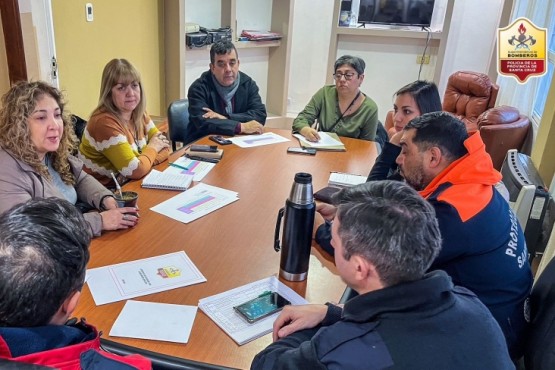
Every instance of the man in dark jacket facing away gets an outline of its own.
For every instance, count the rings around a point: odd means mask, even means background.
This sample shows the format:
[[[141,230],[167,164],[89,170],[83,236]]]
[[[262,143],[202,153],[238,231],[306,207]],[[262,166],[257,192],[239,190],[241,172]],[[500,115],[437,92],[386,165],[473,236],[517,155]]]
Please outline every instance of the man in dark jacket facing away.
[[[441,237],[433,207],[408,185],[395,181],[381,181],[363,184],[340,192],[335,196],[337,211],[332,227],[332,244],[335,249],[335,261],[338,272],[347,285],[360,294],[345,303],[343,310],[331,304],[323,305],[287,306],[274,323],[274,343],[256,356],[252,364],[251,369],[409,369],[413,370],[444,369],[456,370],[477,369],[514,369],[501,329],[488,310],[473,293],[462,287],[454,287],[448,275],[442,271],[426,272],[441,248]]]
[[[231,136],[237,134],[259,134],[263,132],[263,127],[267,116],[265,107],[261,100],[258,87],[254,81],[247,75],[239,70],[240,64],[236,48],[230,40],[221,40],[212,45],[210,52],[210,70],[203,73],[190,87],[188,93],[191,137],[195,139],[210,134],[227,135]]]
[[[86,265],[89,259],[90,236],[86,222],[75,206],[64,200],[56,198],[31,200],[15,207],[0,216],[0,358],[66,370],[81,369],[151,369],[150,361],[138,355],[120,357],[100,350],[99,333],[94,327],[84,322],[67,322],[78,303],[85,276]]]

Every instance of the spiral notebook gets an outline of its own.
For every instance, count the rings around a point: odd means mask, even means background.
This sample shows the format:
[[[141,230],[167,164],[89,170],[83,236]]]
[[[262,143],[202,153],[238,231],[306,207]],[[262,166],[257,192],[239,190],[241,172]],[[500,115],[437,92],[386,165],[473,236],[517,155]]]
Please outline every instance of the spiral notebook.
[[[174,174],[162,172],[153,169],[143,180],[142,187],[147,188],[161,189],[172,190],[177,190],[182,191],[187,190],[191,183],[194,175],[182,174]]]

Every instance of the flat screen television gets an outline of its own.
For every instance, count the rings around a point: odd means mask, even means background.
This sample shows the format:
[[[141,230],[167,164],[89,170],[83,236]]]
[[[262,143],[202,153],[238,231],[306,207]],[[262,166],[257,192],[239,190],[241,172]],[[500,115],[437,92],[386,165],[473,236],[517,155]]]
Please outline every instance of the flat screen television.
[[[429,27],[431,23],[435,0],[360,0],[360,5],[358,15],[358,22],[365,24],[378,24]]]

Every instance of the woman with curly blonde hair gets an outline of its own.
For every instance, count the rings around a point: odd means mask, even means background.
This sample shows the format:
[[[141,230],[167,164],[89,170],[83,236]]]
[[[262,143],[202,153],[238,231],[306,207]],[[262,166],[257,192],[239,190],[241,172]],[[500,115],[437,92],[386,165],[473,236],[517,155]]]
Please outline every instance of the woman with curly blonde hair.
[[[82,170],[82,163],[71,154],[76,148],[77,140],[70,120],[64,110],[66,104],[60,91],[44,82],[18,82],[2,98],[2,107],[0,111],[0,193],[0,214],[16,205],[25,202],[29,199],[55,197],[67,200],[76,205],[77,201],[97,210],[83,214],[90,225],[92,235],[97,236],[104,230],[112,230],[128,228],[136,224],[138,217],[124,214],[128,212],[137,212],[136,207],[119,208],[113,194],[95,179]]]

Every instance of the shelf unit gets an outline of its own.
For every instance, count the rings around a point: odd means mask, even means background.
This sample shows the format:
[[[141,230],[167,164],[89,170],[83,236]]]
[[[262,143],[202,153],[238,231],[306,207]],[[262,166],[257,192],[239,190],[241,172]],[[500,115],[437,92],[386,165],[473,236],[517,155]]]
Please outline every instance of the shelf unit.
[[[329,56],[329,64],[327,76],[327,83],[332,85],[333,81],[332,75],[333,73],[333,63],[337,58],[338,43],[346,39],[352,40],[356,39],[357,42],[364,43],[369,43],[374,39],[381,39],[380,42],[389,39],[401,40],[402,42],[409,43],[411,39],[422,40],[428,38],[428,32],[424,31],[398,28],[361,28],[341,27],[338,25],[341,6],[341,1],[336,1],[332,21],[332,29],[330,41]],[[453,9],[454,4],[454,0],[447,0],[445,15],[441,32],[432,32],[432,37],[429,46],[438,48],[436,63],[434,70],[433,80],[438,83],[441,74]]]
[[[294,0],[272,0],[271,31],[281,33],[283,37],[280,41],[249,42],[239,41],[233,41],[237,49],[268,48],[268,62],[266,100],[266,105],[269,115],[284,116],[287,111],[287,98],[290,62],[292,21]],[[185,71],[186,54],[194,51],[185,46],[185,0],[164,0],[164,4],[165,88],[165,101],[167,106],[174,100],[185,98],[187,93],[186,89],[187,83]],[[232,26],[232,39],[237,40],[237,4],[239,0],[221,0],[221,26]]]

